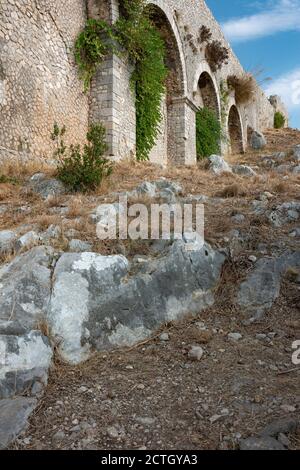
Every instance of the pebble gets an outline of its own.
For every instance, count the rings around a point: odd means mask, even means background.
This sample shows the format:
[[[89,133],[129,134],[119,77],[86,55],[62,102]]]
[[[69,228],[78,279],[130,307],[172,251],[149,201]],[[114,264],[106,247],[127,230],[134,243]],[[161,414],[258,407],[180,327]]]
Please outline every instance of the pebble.
[[[260,340],[264,340],[268,337],[267,336],[266,334],[257,334],[256,337],[256,339]]]
[[[294,413],[296,411],[296,407],[294,406],[289,405],[285,404],[283,406],[282,404],[280,408],[287,413]]]
[[[239,333],[235,332],[233,333],[229,333],[228,335],[228,339],[232,341],[238,341],[242,339],[242,335]]]
[[[109,437],[113,438],[117,438],[119,437],[119,433],[118,429],[117,429],[113,426],[109,426],[107,429],[107,433]]]
[[[52,438],[52,441],[60,441],[64,439],[65,437],[65,433],[63,431],[59,431],[55,433]]]
[[[204,352],[202,348],[203,347],[197,346],[192,346],[188,353],[188,357],[194,360],[199,361],[200,361],[203,356]]]
[[[249,256],[248,260],[253,263],[255,263],[257,261],[257,257],[253,255]]]
[[[161,340],[159,341],[165,342],[169,341],[170,338],[168,333],[162,333],[159,338]]]

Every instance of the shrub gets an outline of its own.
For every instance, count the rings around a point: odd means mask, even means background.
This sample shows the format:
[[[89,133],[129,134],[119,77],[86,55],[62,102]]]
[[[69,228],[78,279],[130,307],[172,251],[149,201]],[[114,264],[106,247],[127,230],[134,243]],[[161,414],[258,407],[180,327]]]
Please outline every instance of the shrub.
[[[284,127],[286,120],[284,115],[279,111],[276,111],[274,117],[274,128],[276,129],[280,129]]]
[[[210,29],[204,25],[202,25],[199,30],[199,37],[198,39],[200,43],[211,41],[210,40],[212,36],[212,33]]]
[[[203,108],[196,113],[196,142],[197,158],[199,159],[211,156],[210,155],[219,153],[220,149],[221,133],[221,125],[217,117],[214,112],[207,108]]]
[[[107,149],[105,141],[105,128],[100,124],[95,124],[91,126],[87,134],[87,143],[81,149],[80,145],[72,145],[68,148],[64,145],[63,137],[66,131],[65,127],[60,129],[56,123],[51,137],[57,144],[57,149],[54,155],[57,161],[57,176],[69,189],[76,191],[85,191],[94,189],[99,186],[103,178],[109,176],[112,171],[112,163],[103,155]]]
[[[215,40],[207,44],[205,52],[206,58],[209,64],[212,71],[215,72],[223,66],[223,64],[227,64],[228,62],[229,56],[229,52],[227,48],[223,46],[221,42],[217,40]]]
[[[229,88],[235,91],[235,96],[237,104],[243,104],[249,102],[253,98],[256,88],[256,82],[254,76],[250,73],[245,73],[244,75],[239,77],[236,75],[230,75],[227,79],[227,83]]]

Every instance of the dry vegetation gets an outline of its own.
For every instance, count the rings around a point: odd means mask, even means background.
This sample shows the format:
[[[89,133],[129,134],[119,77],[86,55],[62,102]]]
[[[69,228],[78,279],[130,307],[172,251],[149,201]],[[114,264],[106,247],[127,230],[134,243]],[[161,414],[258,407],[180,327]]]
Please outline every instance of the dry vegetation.
[[[257,87],[256,81],[252,73],[245,73],[243,76],[232,75],[227,78],[228,87],[235,91],[235,97],[238,104],[244,104],[252,100],[256,91]]]

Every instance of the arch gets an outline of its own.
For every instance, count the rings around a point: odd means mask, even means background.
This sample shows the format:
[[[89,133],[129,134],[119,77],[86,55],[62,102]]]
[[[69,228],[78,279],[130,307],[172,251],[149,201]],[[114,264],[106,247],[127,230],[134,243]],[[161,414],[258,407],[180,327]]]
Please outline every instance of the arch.
[[[149,7],[155,12],[159,12],[161,16],[165,18],[165,21],[168,25],[168,30],[172,33],[173,39],[173,44],[178,54],[178,63],[180,64],[182,79],[182,95],[187,97],[187,74],[185,58],[183,47],[179,30],[176,22],[175,17],[171,11],[166,5],[166,0],[152,0],[146,2]]]
[[[198,66],[195,76],[193,86],[193,100],[198,108],[199,106],[198,101],[199,85],[199,81],[201,76],[206,76],[210,82],[210,86],[213,88],[216,99],[217,100],[216,107],[218,110],[218,114],[220,118],[221,112],[221,100],[218,85],[215,76],[211,70],[209,65],[206,60],[201,60]]]
[[[218,94],[211,75],[207,71],[203,71],[200,76],[198,81],[196,97],[195,98],[197,107],[205,107],[209,109],[214,112],[220,120],[220,108],[219,103]]]
[[[166,55],[165,60],[169,73],[166,82],[166,93],[162,100],[161,107],[161,113],[163,117],[160,127],[160,130],[156,144],[150,153],[150,161],[157,163],[164,164],[170,163],[177,164],[183,163],[184,156],[185,134],[183,128],[186,124],[184,107],[185,105],[184,100],[187,91],[186,68],[181,41],[175,20],[166,7],[165,2],[157,1],[147,2],[147,7],[150,11],[150,16],[153,22],[160,33],[166,45]]]
[[[240,115],[238,109],[236,105],[232,105],[229,111],[228,118],[228,133],[230,141],[230,145],[231,153],[235,154],[236,153],[244,153],[243,132],[242,123]]]

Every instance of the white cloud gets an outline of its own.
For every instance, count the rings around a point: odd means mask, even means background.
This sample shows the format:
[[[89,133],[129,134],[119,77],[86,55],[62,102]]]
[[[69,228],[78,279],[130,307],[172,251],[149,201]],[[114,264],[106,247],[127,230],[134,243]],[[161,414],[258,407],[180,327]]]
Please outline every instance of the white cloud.
[[[223,24],[223,29],[228,40],[232,42],[238,42],[269,36],[279,32],[300,30],[300,0],[278,0],[275,2],[267,3],[268,8],[255,14],[239,18],[234,18],[228,21]]]
[[[282,99],[290,111],[298,110],[300,114],[300,68],[297,68],[279,77],[273,81],[269,83],[265,89],[267,95],[280,95]]]

